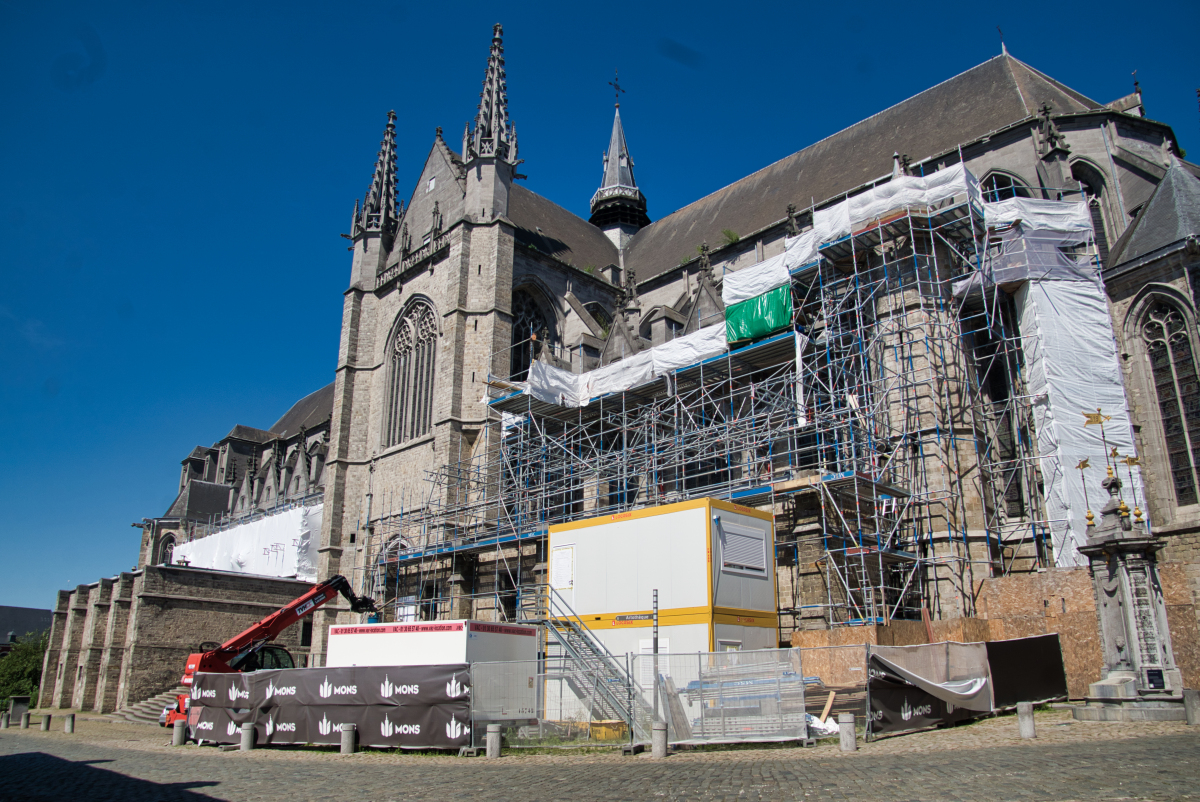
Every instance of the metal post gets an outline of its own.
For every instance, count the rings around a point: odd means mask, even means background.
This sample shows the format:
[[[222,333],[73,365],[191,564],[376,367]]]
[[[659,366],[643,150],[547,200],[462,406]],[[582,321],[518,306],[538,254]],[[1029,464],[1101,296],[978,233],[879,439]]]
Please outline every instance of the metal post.
[[[352,723],[346,723],[341,725],[341,737],[340,754],[345,755],[355,754],[356,748],[356,725]]]
[[[1189,689],[1183,691],[1186,720],[1187,724],[1193,726],[1200,724],[1200,690],[1195,690]]]
[[[652,597],[653,607],[652,637],[653,687],[653,719],[655,723],[659,720],[659,664],[658,660],[659,646],[659,623],[658,590],[654,588]]]
[[[41,721],[40,730],[44,732],[48,732],[50,728],[51,720],[52,716],[48,714],[41,715]]]
[[[179,719],[174,722],[172,736],[172,747],[184,746],[187,738],[187,726],[186,721]]]
[[[855,717],[853,713],[838,713],[838,721],[840,741],[840,750],[844,752],[852,752],[857,750],[856,734],[855,727]]]
[[[255,728],[252,722],[242,723],[240,730],[240,751],[250,751],[254,749],[255,745]]]
[[[1019,732],[1021,739],[1031,739],[1036,738],[1036,733],[1032,702],[1018,702],[1017,707]]]
[[[667,757],[667,725],[665,721],[660,722],[656,720],[653,724],[652,733],[652,758],[663,758]]]
[[[486,757],[489,759],[495,759],[500,757],[501,753],[501,724],[488,724],[486,732]]]
[[[71,713],[66,715],[64,719],[64,733],[69,734],[74,734],[75,728],[75,714]]]

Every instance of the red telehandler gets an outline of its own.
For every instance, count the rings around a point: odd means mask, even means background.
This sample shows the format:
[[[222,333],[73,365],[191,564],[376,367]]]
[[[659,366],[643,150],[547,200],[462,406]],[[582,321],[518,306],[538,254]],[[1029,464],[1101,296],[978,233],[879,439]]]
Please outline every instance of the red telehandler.
[[[356,613],[376,612],[375,600],[356,595],[347,580],[342,575],[335,575],[255,624],[245,631],[223,643],[188,657],[181,684],[191,686],[196,672],[223,673],[251,672],[262,669],[295,668],[292,656],[284,647],[269,645],[281,632],[313,611],[336,597],[339,592],[349,601],[351,610]],[[159,722],[169,728],[178,720],[186,721],[190,704],[190,694],[180,694],[174,708],[166,708]],[[209,644],[201,644],[202,650]]]

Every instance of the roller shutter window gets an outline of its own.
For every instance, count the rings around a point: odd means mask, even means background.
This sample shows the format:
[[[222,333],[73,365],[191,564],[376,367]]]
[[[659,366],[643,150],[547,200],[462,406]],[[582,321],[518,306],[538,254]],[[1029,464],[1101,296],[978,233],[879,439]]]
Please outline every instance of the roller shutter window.
[[[721,521],[719,528],[722,556],[722,570],[739,572],[766,573],[766,558],[764,532],[740,525]]]

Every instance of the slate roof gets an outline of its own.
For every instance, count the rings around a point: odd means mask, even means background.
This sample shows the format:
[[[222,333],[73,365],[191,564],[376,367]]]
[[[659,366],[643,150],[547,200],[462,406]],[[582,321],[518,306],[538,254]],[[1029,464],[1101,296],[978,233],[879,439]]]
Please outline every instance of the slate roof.
[[[231,485],[191,480],[179,494],[168,510],[162,517],[196,520],[206,520],[211,515],[223,514],[228,511]]]
[[[721,243],[723,229],[730,229],[744,236],[782,220],[789,202],[802,209],[833,198],[891,172],[894,153],[908,154],[914,162],[953,150],[959,145],[1034,115],[1043,102],[1050,104],[1055,113],[1073,113],[1103,108],[1099,104],[1004,53],[754,173],[642,229],[633,239],[625,256],[626,268],[633,267],[641,282],[674,268],[684,256],[694,257],[696,245]]]
[[[516,227],[515,237],[519,245],[532,246],[540,251],[581,269],[590,264],[599,269],[619,261],[617,249],[604,233],[587,221],[520,185],[515,184],[511,187],[508,209],[508,217]]]
[[[330,384],[308,395],[298,401],[271,427],[270,432],[279,437],[287,437],[299,432],[300,428],[310,429],[330,419],[332,413],[334,392],[334,383]]]
[[[259,443],[265,443],[277,438],[272,432],[239,424],[234,426],[226,436],[226,438],[232,438]]]
[[[1113,267],[1135,260],[1192,236],[1200,236],[1200,180],[1175,157],[1165,175],[1132,223],[1112,249],[1108,263]]]
[[[604,157],[604,171],[601,188],[616,187],[637,187],[633,171],[633,161],[630,155],[623,130],[618,107],[614,117],[614,122],[609,145]]]

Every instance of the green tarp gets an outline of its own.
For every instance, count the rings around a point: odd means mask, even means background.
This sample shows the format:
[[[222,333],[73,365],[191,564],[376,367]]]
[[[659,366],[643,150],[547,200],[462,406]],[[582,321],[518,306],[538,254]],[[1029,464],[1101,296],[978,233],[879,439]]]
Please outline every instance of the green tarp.
[[[791,285],[788,283],[760,295],[730,306],[726,308],[727,340],[730,344],[740,341],[754,339],[791,326],[792,312]]]

